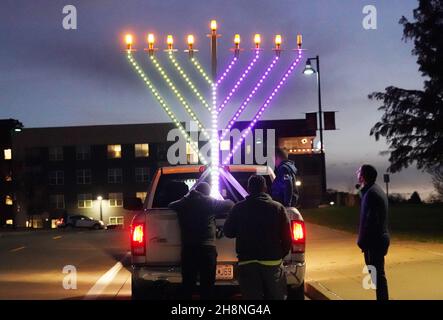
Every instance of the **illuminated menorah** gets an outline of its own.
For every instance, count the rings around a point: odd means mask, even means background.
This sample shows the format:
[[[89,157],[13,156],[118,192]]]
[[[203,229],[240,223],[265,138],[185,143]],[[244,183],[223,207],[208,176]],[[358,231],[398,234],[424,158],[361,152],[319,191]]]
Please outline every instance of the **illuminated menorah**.
[[[127,58],[154,97],[178,129],[192,149],[197,154],[202,164],[208,165],[208,169],[201,176],[205,177],[209,174],[211,178],[211,196],[220,198],[219,186],[220,176],[228,180],[244,197],[247,193],[234,178],[221,167],[229,164],[233,156],[240,147],[287,80],[302,59],[302,36],[297,34],[297,43],[296,56],[269,95],[260,106],[248,126],[241,134],[240,138],[234,143],[227,156],[220,162],[220,143],[230,131],[242,113],[250,103],[257,92],[262,88],[265,81],[280,60],[282,39],[281,35],[275,35],[274,57],[264,70],[223,130],[219,134],[219,115],[225,108],[239,89],[241,85],[251,72],[261,57],[261,37],[259,33],[254,36],[254,42],[255,46],[251,60],[226,95],[219,105],[217,100],[218,89],[239,60],[240,46],[240,35],[236,34],[234,38],[233,56],[221,76],[217,78],[217,38],[218,38],[216,21],[212,20],[210,26],[212,32],[208,35],[211,39],[212,69],[212,76],[208,75],[195,56],[197,51],[194,47],[194,35],[188,35],[187,39],[189,60],[199,74],[211,90],[211,99],[209,103],[175,57],[174,40],[172,35],[168,35],[166,40],[167,46],[166,52],[170,62],[180,77],[186,84],[190,93],[211,113],[211,123],[210,130],[204,125],[185,97],[178,89],[175,83],[155,56],[155,38],[153,34],[148,34],[147,40],[148,46],[145,50],[157,71],[193,121],[197,124],[199,130],[210,142],[210,156],[209,160],[201,153],[197,142],[192,139],[159,91],[137,62],[133,56],[133,37],[130,33],[125,36]]]

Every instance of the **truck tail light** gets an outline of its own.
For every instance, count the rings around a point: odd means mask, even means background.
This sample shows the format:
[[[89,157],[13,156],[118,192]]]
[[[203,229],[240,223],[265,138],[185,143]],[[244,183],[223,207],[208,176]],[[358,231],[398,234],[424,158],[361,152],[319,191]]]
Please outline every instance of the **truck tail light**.
[[[143,223],[134,223],[131,227],[131,252],[133,256],[137,256],[144,255],[145,253],[146,239],[146,235],[145,224]]]
[[[305,223],[302,221],[296,220],[292,220],[291,222],[291,226],[292,248],[292,252],[295,253],[304,253],[305,251],[306,234]]]

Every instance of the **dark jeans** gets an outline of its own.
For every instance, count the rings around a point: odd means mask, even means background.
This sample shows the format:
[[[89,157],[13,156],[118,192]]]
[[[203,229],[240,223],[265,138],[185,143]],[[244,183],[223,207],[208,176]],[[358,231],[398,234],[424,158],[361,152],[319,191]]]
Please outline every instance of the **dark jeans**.
[[[367,266],[371,265],[375,267],[376,271],[376,294],[377,300],[389,300],[387,279],[385,273],[385,260],[384,258],[386,250],[378,250],[370,249],[363,252],[364,253],[365,262]]]
[[[214,295],[214,287],[216,275],[217,253],[215,246],[187,246],[182,248],[181,257],[182,279],[182,294],[184,299],[190,300],[194,291],[198,277],[200,281],[200,293],[201,299],[212,299]]]
[[[287,293],[286,274],[281,266],[266,266],[256,263],[249,264],[238,266],[240,289],[244,300],[284,300]]]

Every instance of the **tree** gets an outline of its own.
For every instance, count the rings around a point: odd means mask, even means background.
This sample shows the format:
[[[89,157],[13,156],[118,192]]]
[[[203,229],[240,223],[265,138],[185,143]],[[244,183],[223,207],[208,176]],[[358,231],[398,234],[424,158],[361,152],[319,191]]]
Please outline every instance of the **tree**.
[[[409,203],[414,204],[421,204],[422,202],[421,198],[418,192],[416,191],[414,192],[413,192],[409,200],[408,201]]]
[[[420,0],[418,8],[413,13],[415,21],[411,22],[403,16],[399,22],[404,28],[403,41],[413,40],[415,47],[411,53],[417,57],[420,72],[425,79],[423,90],[409,90],[391,86],[385,89],[385,92],[375,92],[369,95],[370,99],[382,101],[382,106],[378,109],[384,112],[381,120],[374,125],[370,132],[378,141],[381,137],[385,137],[389,146],[388,150],[390,165],[389,172],[397,172],[415,163],[418,169],[425,170],[432,173],[443,163],[443,17],[443,0]]]
[[[432,169],[431,173],[433,177],[433,183],[436,193],[436,198],[441,201],[443,201],[443,164],[439,166]]]

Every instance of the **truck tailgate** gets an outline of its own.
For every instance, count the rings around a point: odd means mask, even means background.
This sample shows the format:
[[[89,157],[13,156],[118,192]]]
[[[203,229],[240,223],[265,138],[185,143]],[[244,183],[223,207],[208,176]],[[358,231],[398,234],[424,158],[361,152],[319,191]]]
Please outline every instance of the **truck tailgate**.
[[[146,217],[146,232],[147,236],[146,247],[146,263],[154,265],[167,265],[172,266],[180,264],[181,241],[180,236],[180,230],[176,213],[169,209],[150,209]],[[217,232],[216,244],[218,255],[218,262],[220,263],[237,261],[235,250],[235,240],[226,238],[221,232]],[[217,220],[218,231],[223,225],[225,220]]]

